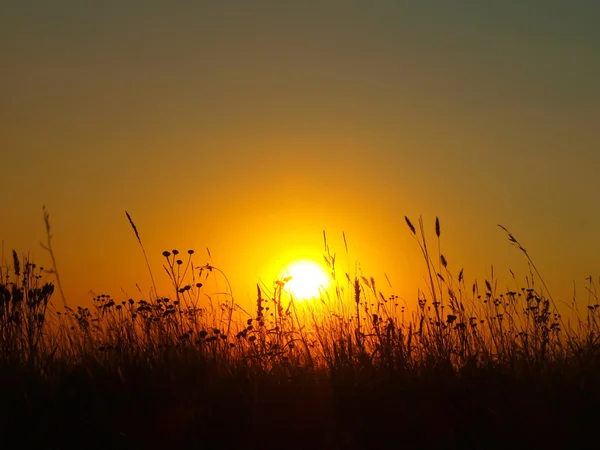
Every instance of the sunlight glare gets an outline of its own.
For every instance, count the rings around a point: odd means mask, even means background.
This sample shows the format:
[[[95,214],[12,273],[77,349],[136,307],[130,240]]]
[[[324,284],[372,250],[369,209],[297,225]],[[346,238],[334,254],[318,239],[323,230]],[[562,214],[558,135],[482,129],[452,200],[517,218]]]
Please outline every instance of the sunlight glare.
[[[301,260],[290,264],[282,273],[282,278],[291,277],[286,285],[286,290],[292,294],[296,298],[300,300],[305,300],[320,296],[320,290],[326,288],[329,283],[329,278],[326,271],[322,266],[315,262],[310,260]]]

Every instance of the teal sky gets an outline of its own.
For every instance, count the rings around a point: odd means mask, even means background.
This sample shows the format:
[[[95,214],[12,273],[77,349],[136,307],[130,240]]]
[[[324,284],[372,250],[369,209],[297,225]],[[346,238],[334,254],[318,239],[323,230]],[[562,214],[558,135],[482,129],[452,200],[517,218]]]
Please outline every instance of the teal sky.
[[[133,293],[135,284],[149,288],[145,265],[123,211],[131,212],[158,273],[164,248],[210,248],[215,263],[230,275],[238,297],[251,298],[257,279],[272,276],[272,267],[289,257],[321,252],[323,228],[334,238],[346,233],[352,253],[370,276],[388,273],[397,292],[413,299],[423,270],[402,217],[442,219],[445,253],[457,272],[463,265],[470,276],[485,276],[493,262],[503,277],[511,267],[523,270],[522,258],[496,226],[498,222],[509,228],[531,253],[552,289],[568,300],[575,280],[581,293],[586,275],[600,275],[600,3],[595,1],[261,1],[28,1],[0,1],[0,129],[2,209],[0,235],[6,249],[30,250],[41,260],[47,258],[37,243],[44,237],[41,207],[45,203],[52,214],[57,255],[70,298],[86,300],[88,290]]]

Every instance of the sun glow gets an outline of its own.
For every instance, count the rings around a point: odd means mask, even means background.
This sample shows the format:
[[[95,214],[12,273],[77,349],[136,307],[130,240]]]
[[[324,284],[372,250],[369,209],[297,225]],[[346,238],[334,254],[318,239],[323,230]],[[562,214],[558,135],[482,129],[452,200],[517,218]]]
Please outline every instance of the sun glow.
[[[301,260],[290,264],[281,274],[282,278],[288,280],[284,288],[296,298],[300,300],[304,300],[319,297],[321,289],[326,289],[329,283],[329,278],[326,272],[322,266],[315,262],[310,260]]]

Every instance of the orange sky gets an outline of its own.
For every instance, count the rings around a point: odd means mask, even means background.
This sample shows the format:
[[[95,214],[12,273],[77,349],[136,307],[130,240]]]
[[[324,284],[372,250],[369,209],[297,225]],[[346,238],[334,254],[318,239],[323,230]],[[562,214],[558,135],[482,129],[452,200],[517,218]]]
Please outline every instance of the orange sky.
[[[436,214],[441,219],[445,253],[454,271],[464,267],[467,278],[489,275],[491,263],[508,283],[508,268],[526,276],[522,257],[495,224],[506,225],[531,253],[555,295],[570,301],[573,280],[583,295],[584,278],[600,269],[600,177],[600,54],[599,7],[592,2],[545,2],[536,7],[513,1],[479,3],[436,1],[402,5],[391,2],[260,2],[251,6],[246,2],[108,2],[94,6],[77,1],[39,2],[27,7],[14,0],[0,4],[0,98],[0,137],[3,204],[0,227],[5,259],[13,248],[34,253],[37,261],[48,265],[48,258],[38,244],[44,237],[41,205],[47,205],[53,222],[55,250],[69,302],[88,303],[91,291],[138,297],[136,282],[147,293],[150,283],[143,257],[124,213],[127,209],[138,226],[157,279],[167,289],[162,250],[195,248],[199,265],[207,262],[205,247],[210,249],[214,263],[228,274],[239,302],[252,302],[258,280],[268,283],[280,266],[293,258],[322,257],[324,229],[344,268],[353,270],[356,261],[384,287],[387,273],[397,293],[412,302],[425,269],[403,218],[423,215],[432,232]],[[341,234],[345,231],[351,255],[346,260]]]

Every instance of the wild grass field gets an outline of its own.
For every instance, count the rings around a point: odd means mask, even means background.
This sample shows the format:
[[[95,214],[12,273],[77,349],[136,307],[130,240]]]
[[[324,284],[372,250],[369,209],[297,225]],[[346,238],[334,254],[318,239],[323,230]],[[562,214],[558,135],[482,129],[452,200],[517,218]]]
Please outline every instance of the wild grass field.
[[[205,276],[226,276],[216,267],[194,264],[194,251],[164,251],[165,266],[173,284],[172,294],[120,301],[105,293],[94,298],[92,307],[63,305],[58,274],[40,267],[17,252],[0,269],[0,429],[4,448],[243,449],[331,449],[416,448],[472,449],[597,448],[600,399],[600,305],[586,304],[563,319],[526,249],[507,231],[508,239],[530,263],[529,284],[512,291],[500,291],[494,278],[467,285],[462,272],[451,274],[440,244],[440,223],[431,224],[438,242],[428,245],[422,220],[415,225],[406,217],[407,228],[422,251],[427,284],[411,309],[377,287],[376,280],[339,272],[330,253],[324,255],[335,282],[319,301],[299,304],[285,292],[285,280],[278,280],[270,291],[257,287],[253,311],[241,308],[230,295],[208,298],[203,294]],[[53,258],[47,215],[48,249]],[[589,292],[598,300],[590,279]]]

